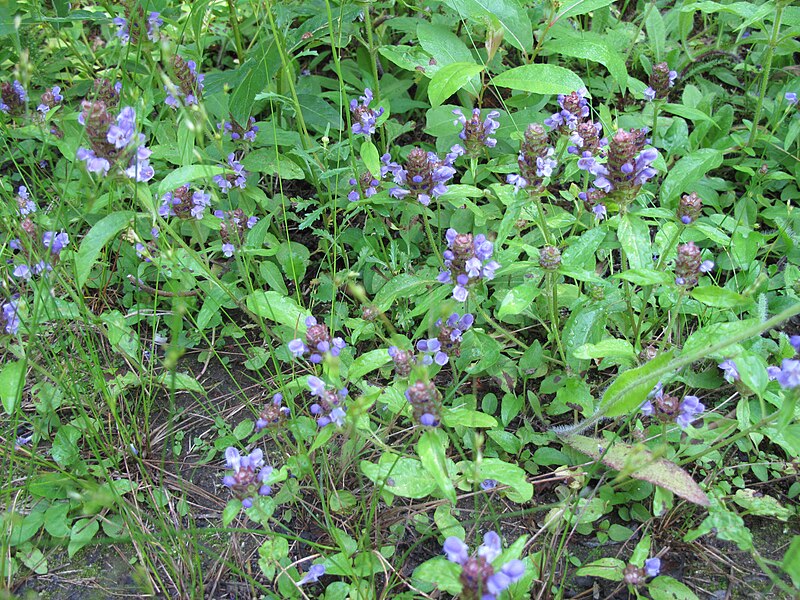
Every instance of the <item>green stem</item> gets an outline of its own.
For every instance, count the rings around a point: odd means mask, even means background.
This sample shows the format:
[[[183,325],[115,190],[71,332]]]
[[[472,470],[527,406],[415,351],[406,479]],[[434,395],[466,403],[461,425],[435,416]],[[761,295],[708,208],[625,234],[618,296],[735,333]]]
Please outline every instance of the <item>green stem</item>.
[[[782,2],[778,2],[776,8],[775,17],[773,27],[772,35],[768,45],[766,58],[764,64],[758,100],[751,127],[749,138],[745,147],[751,147],[755,139],[756,134],[766,92],[775,48],[777,45],[784,6]]]
[[[229,20],[231,26],[233,30],[237,56],[240,66],[244,60],[244,46],[235,7],[235,0],[228,0]]]
[[[444,266],[444,262],[433,234],[428,217],[427,212],[423,212],[423,218],[424,226],[428,239],[430,245],[432,249],[435,254],[440,265]]]
[[[540,194],[535,194],[534,199],[537,209],[537,214],[538,224],[547,245],[554,245],[553,237],[547,225]]]
[[[561,331],[559,325],[559,318],[557,292],[557,273],[548,271],[547,275],[548,297],[549,309],[551,324],[551,333],[556,345],[560,357],[564,364],[567,364],[566,357],[561,338]]]
[[[523,349],[523,351],[528,349],[528,345],[527,345],[516,337],[510,332],[492,318],[485,309],[481,303],[477,303],[476,308],[477,312],[491,325],[504,337],[518,346]]]

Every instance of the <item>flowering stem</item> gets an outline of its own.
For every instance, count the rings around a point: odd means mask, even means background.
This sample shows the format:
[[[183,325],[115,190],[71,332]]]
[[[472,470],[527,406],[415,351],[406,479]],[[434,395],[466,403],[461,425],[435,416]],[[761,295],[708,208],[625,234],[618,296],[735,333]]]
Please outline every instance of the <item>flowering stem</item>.
[[[477,303],[475,308],[480,315],[490,324],[504,337],[524,350],[528,350],[528,345],[521,341],[510,332],[492,318],[481,304]]]
[[[658,116],[661,107],[662,101],[658,100],[652,103],[653,109],[653,121],[652,126],[651,145],[655,147],[656,143]]]
[[[537,209],[537,217],[539,222],[538,224],[547,245],[554,245],[553,238],[546,222],[545,215],[540,194],[536,194],[534,197]]]
[[[759,92],[759,96],[751,127],[749,138],[745,147],[751,147],[755,139],[756,133],[758,126],[771,70],[771,65],[773,58],[774,50],[777,45],[784,6],[783,2],[778,2],[776,8],[772,34],[767,49],[767,53],[762,75],[762,79]]]
[[[566,358],[561,339],[561,333],[559,325],[559,318],[557,292],[557,283],[556,279],[557,275],[555,272],[548,272],[546,275],[547,279],[548,297],[551,330],[551,334],[555,342],[560,357],[564,364],[567,364]]]
[[[428,217],[427,212],[423,212],[423,217],[424,227],[430,244],[433,251],[436,256],[439,263],[443,266],[444,262],[433,234]]]
[[[244,47],[235,7],[234,0],[228,0],[229,17],[229,21],[233,30],[237,56],[240,66],[244,60]]]

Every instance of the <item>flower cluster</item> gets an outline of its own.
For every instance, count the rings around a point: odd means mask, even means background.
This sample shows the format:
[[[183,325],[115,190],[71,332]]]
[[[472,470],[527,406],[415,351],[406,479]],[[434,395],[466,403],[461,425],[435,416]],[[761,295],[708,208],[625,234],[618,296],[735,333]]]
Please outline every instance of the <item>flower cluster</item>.
[[[436,325],[439,330],[437,337],[418,341],[416,346],[419,351],[424,353],[423,364],[430,364],[434,362],[441,366],[447,364],[450,356],[458,357],[460,353],[460,344],[462,340],[462,334],[471,327],[474,322],[474,316],[468,313],[462,316],[457,313],[452,313],[445,322],[441,319],[437,320]]]
[[[682,195],[677,212],[678,217],[684,225],[689,225],[698,219],[701,214],[702,208],[702,200],[695,191],[691,193]]]
[[[138,6],[138,15],[130,15],[128,10],[126,10],[126,17],[115,17],[112,21],[118,28],[116,34],[122,43],[127,44],[131,43],[135,45],[139,43],[141,37],[140,32],[141,28],[140,23],[144,18],[144,11]],[[153,42],[159,41],[159,29],[164,23],[159,12],[152,11],[147,16],[145,25],[148,39]]]
[[[53,265],[58,261],[61,252],[69,243],[69,235],[65,232],[45,231],[41,237],[42,246],[49,251],[48,260],[41,260],[31,265],[23,263],[16,265],[12,272],[15,278],[27,281],[47,271],[52,271]],[[10,245],[13,250],[23,250],[22,245],[15,239]],[[23,225],[27,225],[35,227],[29,219],[26,219]]]
[[[4,332],[11,335],[15,335],[18,332],[20,321],[18,314],[18,304],[16,300],[11,300],[2,304],[2,313],[0,313],[0,326]]]
[[[59,103],[63,101],[63,97],[60,86],[53,86],[51,89],[47,90],[42,94],[41,101],[36,110],[43,115],[45,115],[54,107]]]
[[[608,144],[608,139],[602,136],[602,124],[587,120],[579,122],[569,137],[570,144],[567,148],[568,153],[575,155],[586,156],[602,155],[602,148]]]
[[[166,104],[174,108],[179,108],[182,104],[186,106],[198,104],[202,92],[204,87],[204,74],[198,74],[196,62],[192,60],[187,61],[178,55],[175,55],[172,60],[175,77],[178,83],[177,87],[173,85],[163,87],[167,93],[165,100]]]
[[[496,569],[491,563],[497,559],[502,552],[501,540],[498,534],[490,531],[484,535],[483,542],[474,555],[470,556],[468,546],[459,538],[452,536],[445,540],[443,548],[448,560],[463,566],[459,581],[463,584],[462,597],[466,600],[494,600],[513,583],[519,580],[524,575],[525,567],[523,562],[515,559],[507,562]]]
[[[19,213],[23,218],[37,211],[37,206],[34,200],[32,200],[26,186],[19,186],[16,198]]]
[[[22,113],[28,98],[27,92],[21,83],[17,79],[12,83],[5,82],[0,85],[0,112],[12,115],[18,115]]]
[[[404,394],[411,405],[414,419],[422,425],[428,427],[434,427],[438,426],[440,422],[441,406],[442,398],[434,383],[418,380],[407,388]]]
[[[225,257],[232,257],[237,247],[240,247],[244,240],[246,230],[252,229],[258,221],[258,218],[254,216],[248,218],[242,210],[237,208],[231,211],[224,211],[218,210],[214,212],[214,216],[221,219],[220,230],[220,235],[222,243],[222,250]]]
[[[661,561],[659,557],[648,558],[645,562],[644,567],[638,567],[632,564],[627,565],[623,571],[623,581],[628,584],[634,586],[639,586],[645,583],[647,577],[655,577],[660,573],[661,567]]]
[[[310,316],[305,319],[305,324],[307,328],[306,338],[306,342],[298,338],[293,340],[288,343],[288,348],[294,357],[298,358],[307,355],[310,362],[317,364],[322,362],[324,354],[329,353],[333,356],[338,356],[342,350],[346,345],[345,341],[339,337],[332,337],[328,328],[324,323],[318,323],[315,317]]]
[[[332,388],[327,387],[323,381],[319,378],[314,376],[309,376],[308,381],[308,385],[313,396],[317,397],[317,402],[311,405],[309,410],[317,419],[318,427],[322,428],[332,423],[339,427],[344,425],[346,414],[346,407],[343,403],[344,398],[349,394],[347,388],[343,388],[337,391]]]
[[[241,189],[246,189],[246,179],[248,174],[241,163],[236,158],[235,153],[230,153],[227,157],[227,162],[232,172],[225,175],[217,175],[213,177],[213,181],[217,184],[221,192],[227,193],[234,187]]]
[[[682,429],[687,427],[705,411],[705,407],[696,396],[685,396],[681,402],[675,397],[664,393],[662,384],[658,384],[647,400],[640,407],[641,412],[647,416],[655,416],[663,421],[674,420]]]
[[[164,218],[172,216],[176,216],[183,219],[193,218],[197,220],[202,220],[205,214],[205,210],[211,205],[211,196],[202,190],[191,191],[190,186],[186,184],[170,192],[165,193],[158,210],[159,215]]]
[[[282,405],[283,397],[281,393],[277,393],[272,396],[272,401],[266,404],[264,408],[261,412],[255,426],[256,430],[261,430],[268,427],[276,425],[285,419],[291,412],[289,408]]]
[[[771,366],[767,369],[768,375],[771,380],[777,380],[781,387],[788,389],[792,389],[800,386],[800,360],[792,359],[784,359],[781,364],[781,367]]]
[[[389,193],[393,198],[402,199],[408,197],[418,200],[421,204],[428,206],[433,198],[437,198],[447,191],[446,183],[455,175],[456,171],[451,165],[456,156],[451,154],[442,162],[434,152],[427,152],[420,148],[414,148],[410,152],[403,167],[392,161],[388,153],[382,157],[383,164],[381,176],[391,172],[393,176],[393,182],[398,185],[390,189]]]
[[[407,377],[410,373],[412,368],[417,362],[416,358],[412,351],[399,349],[397,346],[391,346],[386,350],[392,359],[395,366],[395,373],[400,377]]]
[[[649,81],[649,85],[644,92],[644,96],[647,101],[651,102],[657,99],[665,99],[669,96],[669,91],[674,85],[678,75],[676,71],[669,69],[667,62],[662,62],[653,66]]]
[[[225,121],[217,125],[217,128],[221,131],[229,135],[233,141],[245,140],[251,142],[255,141],[257,132],[259,131],[259,127],[254,123],[256,122],[255,117],[250,117],[248,121],[248,128],[246,129],[241,125],[231,116],[229,121]]]
[[[596,156],[587,151],[582,153],[582,157],[578,161],[578,167],[595,176],[594,187],[604,195],[610,197],[623,205],[629,204],[634,198],[643,184],[658,173],[651,165],[659,155],[655,148],[643,149],[649,141],[645,129],[627,131],[620,129],[610,139],[605,153],[607,160],[603,164],[596,159],[603,156],[602,152]],[[580,196],[585,202],[588,198],[588,193],[595,191],[591,189]]]
[[[223,485],[231,489],[235,496],[241,500],[243,508],[250,508],[253,504],[253,499],[256,495],[267,496],[271,494],[271,487],[266,483],[274,469],[264,463],[262,450],[258,449],[253,450],[249,455],[242,456],[236,448],[228,447],[225,452],[226,466],[234,472],[223,477]]]
[[[451,227],[446,233],[448,248],[443,254],[444,262],[446,269],[439,274],[438,279],[441,283],[448,283],[454,281],[453,298],[459,301],[465,301],[468,296],[467,286],[479,279],[492,280],[496,270],[501,265],[492,259],[494,245],[482,234],[474,236],[468,233],[461,234]]]
[[[496,132],[499,127],[499,122],[495,120],[499,115],[499,111],[490,111],[482,122],[480,117],[481,113],[480,109],[474,108],[470,119],[466,118],[461,109],[453,109],[453,114],[457,116],[454,125],[462,125],[462,130],[459,134],[460,139],[464,142],[467,154],[474,157],[481,153],[483,148],[495,148],[497,141],[495,138],[490,137]]]
[[[575,130],[581,120],[586,119],[590,113],[590,108],[586,99],[586,89],[581,89],[573,92],[568,95],[559,94],[557,98],[560,110],[548,118],[544,120],[544,124],[553,129],[560,129]]]
[[[740,375],[737,367],[734,361],[730,359],[726,359],[717,366],[723,371],[723,377],[727,382],[732,384],[740,380]]]
[[[541,189],[544,178],[551,176],[557,166],[557,162],[553,157],[554,149],[550,144],[548,134],[540,124],[531,124],[525,131],[518,158],[519,173],[507,175],[507,183],[514,185],[516,189],[529,188],[535,192]]]
[[[675,284],[687,288],[692,287],[698,283],[698,278],[701,273],[708,273],[712,271],[714,267],[714,262],[710,260],[701,260],[701,251],[692,241],[688,243],[678,246],[675,267],[676,278]]]
[[[91,96],[94,100],[103,102],[107,108],[114,108],[119,104],[120,96],[122,89],[122,83],[118,81],[112,85],[111,81],[107,79],[95,79],[93,85],[93,91]]]
[[[136,115],[134,109],[128,106],[122,108],[115,120],[110,115],[104,102],[98,100],[93,102],[83,101],[79,122],[85,126],[91,148],[78,148],[77,159],[85,161],[88,172],[107,175],[113,164],[121,163],[121,170],[128,177],[140,182],[149,181],[154,175],[154,171],[149,162],[150,151],[144,144],[144,134],[136,134]]]
[[[541,248],[539,254],[539,264],[542,269],[549,271],[553,271],[557,270],[561,263],[562,259],[560,250],[557,247],[548,245]]]
[[[135,249],[137,257],[147,262],[152,262],[152,257],[157,249],[156,243],[160,235],[160,231],[158,227],[152,227],[151,232],[152,240],[145,243],[137,236],[135,239]]]
[[[376,130],[376,125],[377,119],[385,112],[382,106],[376,111],[368,106],[373,101],[373,93],[368,87],[364,91],[364,96],[359,97],[361,104],[353,98],[350,103],[350,109],[352,116],[352,133],[356,135],[362,134],[369,138]]]
[[[375,177],[370,171],[366,170],[359,175],[358,178],[350,178],[349,183],[353,188],[348,194],[348,199],[352,202],[358,201],[362,198],[369,198],[378,193],[377,187],[381,181]]]

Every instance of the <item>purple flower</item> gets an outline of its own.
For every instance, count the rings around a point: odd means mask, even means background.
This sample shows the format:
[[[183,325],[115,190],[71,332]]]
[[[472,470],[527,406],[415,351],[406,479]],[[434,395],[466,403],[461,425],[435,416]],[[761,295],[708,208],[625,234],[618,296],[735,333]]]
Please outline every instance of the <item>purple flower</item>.
[[[648,558],[645,562],[644,567],[645,573],[648,577],[656,577],[660,573],[661,565],[661,560],[657,557],[652,558]]]
[[[294,339],[288,343],[288,349],[296,359],[297,358],[301,357],[307,352],[307,348],[301,339]]]
[[[117,25],[118,29],[117,30],[116,35],[122,42],[126,44],[130,42],[130,37],[128,23],[127,19],[123,17],[115,17],[112,21],[113,24]]]
[[[581,120],[586,119],[590,113],[588,102],[585,97],[587,92],[584,88],[567,95],[559,94],[557,98],[560,110],[549,118],[544,120],[544,124],[553,129],[565,128],[569,130],[575,130]]]
[[[798,101],[797,94],[793,92],[789,92],[785,93],[784,98],[790,105],[795,105]]]
[[[204,79],[205,75],[197,73],[197,66],[195,61],[191,60],[185,60],[180,55],[175,55],[172,61],[173,69],[177,82],[177,86],[172,83],[163,87],[167,93],[165,103],[173,108],[177,108],[183,105],[189,106],[198,104],[200,96],[204,88]]]
[[[60,94],[61,90],[60,86],[55,86],[44,92],[41,99],[41,103],[38,105],[37,109],[42,115],[46,115],[46,113],[63,100],[63,95]]]
[[[380,183],[380,179],[375,178],[369,171],[365,171],[356,178],[350,178],[349,183],[353,188],[348,194],[348,199],[352,202],[362,199],[362,193],[364,198],[369,198],[378,193],[377,187]]]
[[[495,488],[498,484],[497,480],[491,479],[486,479],[482,481],[480,485],[481,489],[487,491]]]
[[[282,406],[283,398],[281,393],[274,394],[271,402],[267,403],[265,407],[261,412],[255,426],[258,431],[270,426],[278,424],[291,413],[290,408]]]
[[[487,532],[484,537],[484,542],[473,556],[469,555],[469,550],[465,543],[456,537],[450,537],[445,540],[443,548],[448,560],[461,566],[460,581],[462,583],[464,596],[483,600],[494,600],[513,583],[519,580],[524,575],[525,567],[523,561],[513,559],[496,568],[491,563],[496,560],[502,551],[500,536],[494,532]]]
[[[346,414],[346,408],[343,403],[344,398],[348,395],[348,390],[345,388],[338,390],[328,387],[321,379],[315,376],[309,376],[307,382],[312,395],[317,398],[317,402],[311,405],[309,410],[316,418],[319,429],[333,423],[340,428],[344,426]]]
[[[500,265],[495,261],[491,260],[493,253],[493,244],[487,240],[485,235],[459,234],[455,229],[449,228],[446,233],[448,248],[443,254],[445,270],[441,272],[437,278],[442,284],[454,281],[453,296],[457,301],[465,301],[468,296],[468,285],[480,279],[489,280],[493,278],[496,270]]]
[[[43,235],[42,240],[44,247],[50,249],[52,254],[58,256],[63,249],[63,248],[67,246],[69,242],[68,234],[64,232],[57,233],[53,231],[46,231]]]
[[[324,575],[326,571],[326,567],[322,564],[315,564],[310,567],[308,571],[303,577],[297,584],[298,586],[302,586],[310,583],[314,583],[318,581],[318,579]]]
[[[794,335],[789,338],[790,345],[791,345],[794,349],[796,353],[800,353],[800,335]]]
[[[12,300],[2,304],[2,325],[6,333],[14,335],[18,332],[20,321],[18,314],[18,310],[17,301]]]
[[[190,214],[197,220],[202,220],[206,208],[210,206],[211,202],[211,198],[210,194],[207,194],[200,190],[193,192],[192,201],[193,206],[190,210]]]
[[[441,409],[441,402],[442,398],[434,383],[429,381],[424,381],[420,379],[416,381],[407,388],[405,392],[405,396],[411,405],[414,419],[422,425],[426,427],[435,427],[439,425]]]
[[[227,158],[228,165],[233,172],[226,175],[217,175],[213,177],[213,181],[219,186],[221,192],[228,193],[234,186],[242,189],[246,189],[246,179],[248,172],[244,170],[243,165],[236,158],[235,153],[230,153]]]
[[[740,376],[738,370],[734,361],[730,359],[727,359],[718,365],[719,368],[723,370],[723,375],[724,379],[730,383],[740,380]]]
[[[384,108],[380,107],[377,111],[373,110],[369,106],[373,99],[373,95],[370,89],[366,88],[364,92],[364,96],[360,96],[361,104],[353,98],[350,103],[350,109],[352,116],[352,133],[356,135],[362,134],[369,138],[375,132],[377,119],[384,113]]]
[[[696,396],[685,396],[679,407],[680,412],[676,418],[676,422],[681,428],[685,428],[700,416],[704,412],[705,407]]]
[[[0,112],[13,115],[20,114],[24,111],[25,105],[28,99],[27,92],[20,82],[16,80],[10,84],[6,82],[0,85]]]
[[[37,210],[37,205],[30,197],[26,186],[19,186],[16,198],[20,216],[24,217],[36,212]]]
[[[244,508],[250,508],[256,495],[266,496],[271,494],[271,488],[267,483],[272,472],[273,468],[264,464],[263,453],[260,449],[255,449],[248,455],[242,456],[236,448],[228,447],[225,453],[227,469],[233,469],[233,474],[227,474],[223,479],[223,485],[230,488],[236,497],[240,499]]]
[[[392,161],[388,153],[382,157],[383,164],[381,176],[392,173],[394,183],[398,185],[390,190],[390,196],[399,199],[411,196],[422,204],[428,206],[433,198],[437,198],[447,191],[446,183],[455,175],[456,171],[449,160],[441,161],[435,153],[425,151],[420,148],[415,148],[410,151],[404,168]]]
[[[478,107],[472,110],[472,115],[469,120],[465,117],[461,109],[453,109],[453,114],[457,116],[454,125],[462,125],[462,130],[458,135],[464,142],[466,153],[472,156],[477,156],[482,152],[483,148],[492,148],[496,146],[497,140],[491,137],[499,127],[499,122],[495,120],[499,115],[499,111],[490,111],[482,122],[480,118],[481,111]]]
[[[669,91],[674,85],[678,75],[676,71],[669,69],[667,62],[662,62],[653,66],[649,81],[649,85],[644,92],[645,99],[652,102],[656,99],[665,99],[669,96]]]
[[[786,389],[791,389],[800,386],[800,360],[784,359],[782,362],[780,371],[776,375],[776,379],[781,386]]]
[[[646,100],[650,102],[654,101],[656,97],[656,90],[649,86],[644,90],[643,94]]]
[[[245,140],[250,142],[255,141],[257,132],[259,131],[259,127],[255,123],[255,117],[251,116],[248,121],[248,128],[245,130],[232,116],[230,121],[225,121],[217,125],[217,128],[225,133],[229,134],[233,141]]]
[[[24,264],[20,264],[15,267],[13,271],[13,276],[20,279],[26,280],[26,281],[31,279],[33,274],[29,266]]]

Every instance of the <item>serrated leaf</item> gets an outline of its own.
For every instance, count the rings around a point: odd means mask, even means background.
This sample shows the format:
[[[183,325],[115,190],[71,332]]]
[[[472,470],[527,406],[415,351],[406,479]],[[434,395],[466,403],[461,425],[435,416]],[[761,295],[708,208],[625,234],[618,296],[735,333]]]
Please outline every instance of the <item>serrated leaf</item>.
[[[452,481],[448,473],[444,449],[435,430],[427,430],[422,435],[417,444],[417,453],[423,466],[433,479],[443,496],[450,501],[454,507],[457,502],[456,492]]]
[[[638,408],[644,401],[649,393],[659,381],[661,376],[651,374],[668,365],[675,351],[671,350],[636,368],[630,369],[620,374],[608,388],[604,394],[600,404],[600,412],[609,417],[624,415]]]
[[[79,289],[84,286],[92,269],[105,245],[129,224],[135,213],[131,211],[120,211],[108,215],[93,225],[82,241],[75,258],[76,283]]]
[[[430,102],[434,107],[439,105],[467,84],[472,77],[483,71],[484,66],[473,63],[464,62],[462,63],[453,63],[440,68],[434,75],[431,80],[428,87],[428,94]]]
[[[691,477],[691,476],[677,465],[663,458],[658,458],[643,446],[632,446],[617,441],[609,447],[609,440],[579,435],[564,438],[565,442],[574,448],[609,467],[633,478],[658,485],[669,490],[682,498],[701,506],[710,506],[710,501],[707,495]]]
[[[494,85],[527,92],[546,95],[567,94],[580,89],[585,89],[585,85],[579,76],[565,68],[548,64],[529,64],[508,70],[494,77],[492,81]]]

